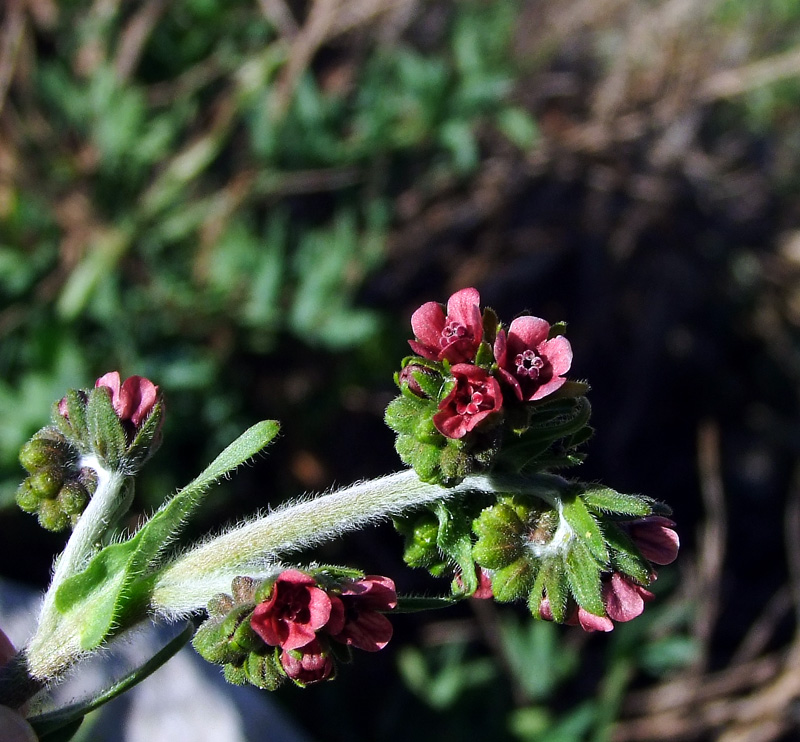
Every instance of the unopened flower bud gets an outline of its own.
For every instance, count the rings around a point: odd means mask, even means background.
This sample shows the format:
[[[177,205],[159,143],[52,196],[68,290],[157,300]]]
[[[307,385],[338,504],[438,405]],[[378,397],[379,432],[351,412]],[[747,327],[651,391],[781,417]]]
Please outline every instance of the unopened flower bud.
[[[21,464],[30,474],[49,466],[64,466],[68,457],[68,452],[66,448],[66,442],[63,438],[61,443],[54,440],[37,436],[23,445],[18,456]]]
[[[88,503],[89,497],[85,488],[76,480],[72,480],[65,483],[59,492],[57,499],[63,511],[70,516],[76,516],[81,514]]]
[[[250,653],[244,663],[243,668],[247,681],[259,688],[267,690],[275,690],[283,681],[284,676],[276,659],[276,650],[270,649],[266,654]]]
[[[53,499],[44,499],[40,501],[38,509],[38,519],[41,526],[47,530],[55,532],[61,531],[67,528],[70,524],[70,518],[61,508],[59,503]]]
[[[63,483],[63,478],[60,470],[55,467],[47,467],[36,472],[30,475],[27,480],[31,489],[38,493],[40,497],[50,499],[56,497]]]
[[[33,513],[37,512],[41,498],[37,492],[32,488],[26,478],[20,485],[16,493],[16,501],[18,505],[24,512]]]

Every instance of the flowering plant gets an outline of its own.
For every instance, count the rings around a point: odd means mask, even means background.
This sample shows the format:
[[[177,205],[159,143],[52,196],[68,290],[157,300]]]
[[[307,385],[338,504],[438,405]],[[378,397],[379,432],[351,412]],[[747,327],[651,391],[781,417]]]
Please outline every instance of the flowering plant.
[[[451,296],[446,307],[430,301],[413,313],[411,351],[395,377],[400,393],[387,407],[386,422],[397,433],[396,448],[409,470],[290,504],[173,554],[166,551],[213,484],[266,447],[279,431],[274,420],[258,423],[233,442],[196,478],[171,498],[130,536],[123,539],[115,528],[130,506],[135,477],[160,443],[164,410],[161,388],[142,377],[105,373],[91,389],[71,390],[52,407],[52,423],[36,433],[19,454],[27,473],[16,500],[48,530],[72,532],[56,564],[33,635],[15,659],[0,669],[0,704],[29,708],[30,720],[42,739],[68,739],[88,710],[139,681],[190,639],[201,657],[222,667],[226,680],[272,690],[287,680],[301,687],[336,677],[338,662],[350,659],[353,649],[374,652],[386,647],[394,632],[387,614],[438,607],[469,597],[526,602],[533,618],[606,631],[639,615],[654,595],[647,589],[657,575],[653,565],[668,564],[677,557],[678,539],[668,507],[649,498],[622,494],[599,484],[567,479],[554,473],[582,462],[581,444],[590,438],[588,384],[566,378],[573,356],[564,326],[525,314],[504,327],[491,309],[481,309],[479,291],[468,287]],[[100,699],[41,714],[34,698],[128,629],[153,620],[178,621],[202,616],[198,629],[193,622],[152,659]],[[405,563],[449,579],[448,593],[438,598],[398,597],[393,579],[338,565],[295,565],[288,555],[390,516],[405,539]]]

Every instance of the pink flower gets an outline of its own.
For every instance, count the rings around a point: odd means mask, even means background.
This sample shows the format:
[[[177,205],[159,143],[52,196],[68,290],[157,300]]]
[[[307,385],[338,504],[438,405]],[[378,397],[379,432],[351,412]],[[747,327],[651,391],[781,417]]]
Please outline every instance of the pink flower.
[[[490,575],[488,571],[479,567],[477,570],[479,583],[478,587],[471,597],[477,599],[493,599],[493,594]]]
[[[627,622],[639,616],[644,610],[645,603],[655,599],[652,593],[626,576],[616,572],[604,577],[602,589],[603,601],[607,615],[601,616],[590,613],[583,608],[573,603],[569,609],[564,623],[568,625],[579,625],[587,632],[599,631],[610,632],[614,627],[614,621]],[[544,596],[540,603],[540,617],[544,620],[553,621],[553,616],[548,597]]]
[[[338,630],[334,630],[333,621],[325,630],[334,640],[366,651],[375,652],[385,647],[391,639],[393,632],[392,624],[383,613],[396,608],[397,598],[394,582],[386,577],[375,575],[368,575],[363,578],[344,585],[340,596],[331,598],[342,606],[343,626]]]
[[[331,599],[326,592],[317,586],[314,578],[298,570],[290,569],[281,573],[274,584],[269,598],[256,606],[251,619],[251,627],[270,646],[279,646],[285,650],[292,650],[304,647],[315,640],[317,632],[330,623],[329,628],[334,631],[341,631],[343,617],[339,611],[334,612]]]
[[[122,421],[130,421],[135,427],[139,426],[152,410],[156,403],[158,395],[158,387],[146,378],[139,376],[131,376],[122,383],[118,371],[112,371],[97,379],[94,387],[104,387],[110,390],[113,408]]]
[[[330,677],[334,669],[334,663],[329,651],[316,639],[301,648],[289,650],[284,648],[280,656],[280,662],[287,676],[297,684],[302,686],[320,682]]]
[[[543,319],[531,316],[521,316],[512,322],[507,333],[503,330],[499,331],[495,342],[494,351],[501,379],[512,388],[519,401],[533,401],[541,399],[559,389],[567,381],[561,376],[569,370],[572,360],[572,351],[569,341],[561,335],[549,340],[550,325]]]
[[[678,533],[674,530],[675,522],[663,516],[649,516],[625,525],[627,531],[643,556],[654,564],[665,565],[672,563],[677,557],[680,543]]]
[[[429,302],[423,305],[412,314],[411,323],[416,339],[408,341],[414,352],[422,357],[438,361],[447,360],[452,363],[470,362],[474,359],[482,339],[483,331],[479,292],[473,288],[465,288],[453,294],[448,300],[446,316],[442,305],[436,302]]]
[[[611,575],[610,580],[603,583],[603,599],[609,618],[619,622],[627,622],[641,615],[644,610],[645,603],[653,600],[655,596],[651,592],[634,582],[627,576],[615,572]]]
[[[433,417],[434,426],[446,437],[460,439],[479,425],[494,413],[499,413],[502,407],[502,393],[497,380],[489,375],[483,368],[468,364],[457,364],[452,367],[451,372],[456,382],[452,390],[439,405],[439,410]]]
[[[491,599],[494,597],[491,583],[491,575],[486,569],[476,566],[476,575],[478,579],[478,588],[469,596],[476,599]],[[462,591],[465,587],[463,580],[463,575],[459,570],[455,576],[456,583]]]

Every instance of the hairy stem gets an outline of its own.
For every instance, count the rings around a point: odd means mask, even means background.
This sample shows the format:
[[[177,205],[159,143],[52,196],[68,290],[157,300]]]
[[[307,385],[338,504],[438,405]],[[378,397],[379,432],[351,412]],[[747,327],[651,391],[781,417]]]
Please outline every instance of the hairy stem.
[[[55,563],[53,578],[44,598],[37,628],[26,649],[28,671],[33,678],[46,682],[60,676],[80,657],[81,653],[77,631],[80,627],[66,627],[55,607],[55,597],[58,589],[65,580],[81,571],[94,553],[119,510],[120,493],[126,479],[125,474],[107,469],[94,455],[82,458],[78,465],[94,469],[98,478],[96,490],[78,521],[65,549]]]
[[[375,480],[359,483],[333,493],[287,505],[261,518],[238,527],[181,556],[158,576],[153,592],[153,605],[157,610],[178,615],[202,608],[233,576],[274,571],[278,556],[310,547],[373,522],[434,502],[459,496],[468,492],[524,492],[538,496],[552,504],[567,483],[559,477],[510,477],[500,480],[487,475],[469,477],[456,487],[446,488],[422,482],[411,469]]]

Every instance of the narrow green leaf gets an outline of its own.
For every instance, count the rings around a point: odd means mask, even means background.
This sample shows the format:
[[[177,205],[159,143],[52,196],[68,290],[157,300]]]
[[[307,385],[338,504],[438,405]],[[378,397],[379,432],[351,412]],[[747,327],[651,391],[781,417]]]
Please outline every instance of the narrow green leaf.
[[[567,582],[566,572],[562,560],[551,560],[544,564],[537,575],[537,579],[529,599],[529,607],[534,616],[539,616],[540,603],[543,596],[547,596],[553,618],[556,622],[561,623],[565,620],[567,601],[569,594],[569,588]]]
[[[500,602],[508,602],[520,599],[529,594],[532,585],[535,581],[534,566],[528,559],[521,558],[500,569],[494,571],[491,579],[494,598]]]
[[[461,570],[465,593],[471,594],[478,588],[478,584],[474,560],[472,554],[472,525],[471,520],[456,503],[455,506],[439,501],[436,505],[435,513],[439,521],[439,530],[437,536],[437,545],[443,553],[455,561]]]
[[[605,530],[607,542],[612,552],[612,563],[617,570],[628,575],[641,584],[645,585],[649,583],[652,569],[648,561],[644,558],[628,535],[615,523],[611,522],[606,524]]]
[[[252,458],[266,447],[278,434],[280,427],[277,421],[267,420],[255,424],[221,452],[213,462],[194,480],[178,494],[183,495],[189,492],[202,491],[238,467]]]
[[[579,540],[572,544],[565,561],[566,573],[570,589],[577,603],[590,613],[600,616],[606,615],[601,593],[600,567],[585,544]]]
[[[407,596],[398,596],[397,606],[391,613],[411,613],[448,607],[453,605],[459,601],[455,598],[447,596],[437,597]]]
[[[608,565],[609,556],[603,536],[596,520],[587,509],[580,496],[576,496],[569,500],[564,501],[563,508],[563,516],[575,533],[575,538],[585,543],[589,550],[601,565]]]

